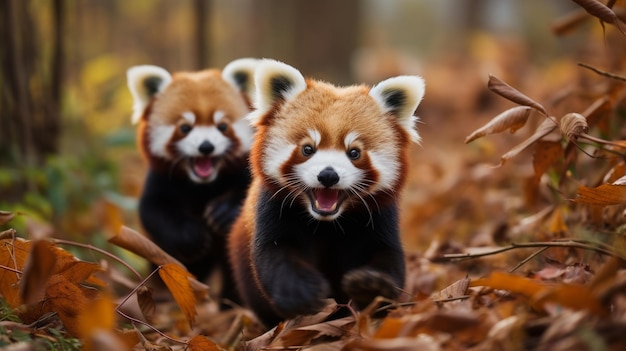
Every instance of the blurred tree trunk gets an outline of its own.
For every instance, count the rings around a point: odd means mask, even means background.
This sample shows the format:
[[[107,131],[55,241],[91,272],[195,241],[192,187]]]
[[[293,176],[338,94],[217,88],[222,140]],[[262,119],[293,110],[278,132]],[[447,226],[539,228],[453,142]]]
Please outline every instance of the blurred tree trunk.
[[[298,68],[311,74],[315,74],[316,78],[327,80],[337,84],[350,84],[352,78],[350,72],[352,56],[358,45],[360,24],[360,0],[319,0],[315,1],[294,1],[295,36],[298,40],[294,48],[294,59]]]
[[[196,64],[196,68],[200,70],[208,67],[209,63],[208,50],[209,45],[208,40],[210,37],[208,22],[210,17],[209,10],[211,4],[209,0],[195,0],[193,8],[194,13],[195,27]]]
[[[60,130],[60,105],[63,75],[64,54],[63,53],[64,15],[63,0],[52,0],[50,10],[52,14],[52,28],[54,41],[51,55],[46,57],[38,36],[37,20],[33,20],[32,7],[29,0],[0,0],[0,36],[4,43],[0,54],[2,69],[1,78],[5,85],[0,102],[0,160],[9,164],[34,166],[42,163],[46,155],[57,153]]]

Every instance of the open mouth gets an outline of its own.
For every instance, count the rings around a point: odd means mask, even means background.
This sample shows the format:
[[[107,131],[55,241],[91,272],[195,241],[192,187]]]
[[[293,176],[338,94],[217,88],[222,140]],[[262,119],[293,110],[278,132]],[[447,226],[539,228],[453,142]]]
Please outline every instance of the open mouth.
[[[346,197],[344,193],[338,189],[324,188],[316,188],[308,191],[308,195],[311,202],[312,208],[316,213],[322,216],[331,216],[337,213],[342,203]]]
[[[209,157],[195,157],[189,159],[191,169],[196,176],[202,179],[207,179],[211,177],[215,171],[215,163],[213,159]]]

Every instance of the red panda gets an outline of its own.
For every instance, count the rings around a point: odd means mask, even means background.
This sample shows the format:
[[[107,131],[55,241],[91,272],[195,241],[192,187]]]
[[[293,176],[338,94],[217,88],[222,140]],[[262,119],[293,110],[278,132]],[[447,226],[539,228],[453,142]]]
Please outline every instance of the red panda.
[[[409,148],[412,142],[420,142],[420,137],[415,127],[417,119],[413,114],[424,95],[425,86],[422,78],[415,76],[401,76],[384,80],[372,88],[364,86],[336,87],[327,83],[306,79],[294,67],[272,60],[262,60],[255,69],[256,109],[247,117],[257,129],[250,156],[253,179],[241,213],[233,225],[228,242],[229,255],[242,301],[268,326],[299,315],[316,313],[323,305],[325,299],[331,297],[342,303],[352,302],[358,309],[366,306],[377,296],[396,298],[404,284],[405,265],[398,224],[398,197],[407,172]]]
[[[239,59],[230,63],[221,71],[213,69],[196,72],[179,72],[172,75],[161,67],[146,65],[132,67],[127,72],[128,87],[134,99],[132,122],[138,124],[138,145],[148,163],[149,167],[139,203],[139,217],[143,227],[155,243],[180,261],[199,279],[204,279],[219,266],[223,269],[223,297],[236,299],[226,255],[226,237],[234,220],[239,213],[250,179],[247,159],[254,131],[243,117],[249,113],[254,90],[253,71],[257,61],[253,59]]]

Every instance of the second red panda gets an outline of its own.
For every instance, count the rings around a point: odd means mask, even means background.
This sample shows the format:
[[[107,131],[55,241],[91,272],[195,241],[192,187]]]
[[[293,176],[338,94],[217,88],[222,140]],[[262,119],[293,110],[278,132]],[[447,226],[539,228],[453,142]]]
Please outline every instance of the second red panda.
[[[256,110],[247,117],[257,129],[250,156],[253,178],[241,215],[237,219],[229,236],[229,254],[239,291],[244,302],[268,326],[297,315],[316,313],[329,296],[344,304],[351,299],[358,309],[365,306],[377,296],[396,298],[404,284],[405,266],[398,225],[398,197],[407,173],[409,146],[421,140],[415,128],[416,118],[413,114],[424,94],[424,81],[418,76],[403,76],[387,79],[372,88],[365,86],[336,87],[330,84],[306,79],[294,67],[272,60],[263,60],[255,70]]]

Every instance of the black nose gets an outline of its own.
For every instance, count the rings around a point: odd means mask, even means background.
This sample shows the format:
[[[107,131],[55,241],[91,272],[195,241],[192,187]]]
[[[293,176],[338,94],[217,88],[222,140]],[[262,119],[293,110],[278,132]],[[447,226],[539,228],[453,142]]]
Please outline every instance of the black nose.
[[[207,140],[206,140],[202,142],[198,148],[199,151],[204,155],[208,155],[213,152],[213,151],[215,148],[213,144]]]
[[[321,171],[318,175],[317,178],[320,183],[326,187],[330,187],[338,183],[340,178],[339,176],[334,169],[330,167],[327,167]]]

